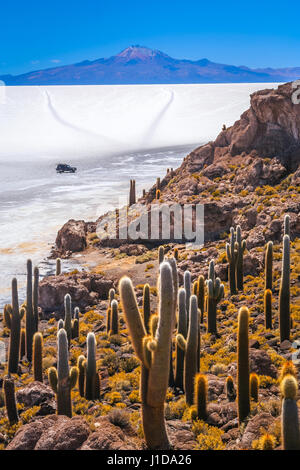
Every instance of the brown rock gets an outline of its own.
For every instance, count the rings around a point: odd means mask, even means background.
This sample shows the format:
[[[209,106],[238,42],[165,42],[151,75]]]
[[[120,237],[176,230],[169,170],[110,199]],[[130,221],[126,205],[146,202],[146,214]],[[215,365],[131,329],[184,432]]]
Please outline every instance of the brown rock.
[[[277,376],[277,370],[266,351],[257,349],[250,349],[250,371],[259,375],[266,375],[276,379]]]
[[[56,248],[59,253],[63,254],[69,251],[72,252],[77,252],[82,251],[86,248],[87,244],[86,239],[86,235],[87,231],[85,222],[83,220],[77,221],[71,218],[59,231],[56,238]]]
[[[258,415],[257,415],[250,419],[247,425],[241,440],[241,447],[245,449],[251,449],[253,440],[259,439],[261,435],[262,429],[268,430],[269,426],[273,423],[275,418],[269,413],[264,412]]]
[[[124,432],[120,427],[113,425],[105,416],[97,421],[96,426],[99,426],[99,430],[93,432],[81,447],[81,450],[136,450],[139,448],[136,442],[133,438],[129,436],[124,428]]]
[[[27,385],[23,388],[18,390],[16,393],[18,403],[22,403],[27,407],[31,407],[40,405],[43,403],[52,402],[55,397],[52,388],[40,382],[36,381]]]

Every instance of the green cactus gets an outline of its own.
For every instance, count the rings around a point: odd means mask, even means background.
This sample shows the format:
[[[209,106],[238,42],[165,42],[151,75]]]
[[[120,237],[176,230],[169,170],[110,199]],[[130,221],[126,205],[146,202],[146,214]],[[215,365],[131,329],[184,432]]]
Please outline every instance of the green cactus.
[[[73,318],[72,323],[72,339],[80,338],[79,337],[79,309],[77,306],[74,310]]]
[[[33,370],[34,380],[36,381],[43,382],[43,370],[42,366],[43,348],[43,337],[41,333],[40,332],[36,332],[33,338]]]
[[[32,357],[33,337],[36,330],[36,325],[33,310],[33,297],[32,274],[32,262],[29,258],[27,261],[27,284],[26,307],[26,322],[25,320],[26,328],[26,355],[29,362],[32,362]]]
[[[185,352],[185,357],[184,380],[184,386],[186,397],[186,402],[190,407],[193,403],[194,385],[194,381],[198,368],[198,326],[199,322],[198,319],[197,298],[194,294],[190,297],[190,301],[189,318],[190,316]]]
[[[59,329],[57,336],[57,348],[58,354],[57,365],[57,369],[54,367],[50,367],[48,374],[49,383],[56,395],[57,401],[57,414],[72,417],[72,413],[71,390],[76,384],[78,376],[78,370],[76,366],[69,369],[68,350],[68,338],[65,329]]]
[[[106,317],[106,331],[108,335],[111,330],[111,307],[108,307]]]
[[[250,395],[252,399],[256,402],[258,402],[259,381],[259,378],[256,373],[251,373],[250,376]]]
[[[135,180],[130,180],[130,185],[129,202],[129,206],[134,205],[136,202],[136,193]]]
[[[205,420],[207,417],[207,401],[208,385],[207,378],[205,375],[198,373],[195,377],[194,399],[194,403],[196,407],[197,411],[197,418],[201,420]]]
[[[186,292],[186,306],[187,324],[187,329],[189,326],[189,310],[190,306],[191,288],[191,274],[189,271],[185,271],[184,274],[184,280],[183,278],[184,284],[184,288]]]
[[[230,232],[230,245],[228,242],[226,245],[226,253],[228,264],[228,273],[230,289],[231,295],[235,295],[237,293],[236,284],[236,271],[237,253],[235,243],[235,236],[234,229],[235,228],[231,227]]]
[[[39,298],[38,288],[39,290],[39,268],[35,266],[34,270],[34,274],[33,293],[33,316],[34,320],[35,332],[39,331],[38,330],[39,318],[38,306]]]
[[[61,318],[58,322],[57,326],[57,330],[59,330],[63,328],[64,328],[64,322]]]
[[[249,371],[249,338],[248,334],[249,326],[249,312],[247,307],[243,307],[239,309],[238,320],[238,343],[237,347],[238,363],[237,377],[238,385],[237,389],[238,399],[238,414],[239,424],[240,426],[249,414],[250,410],[250,394]]]
[[[112,287],[109,291],[108,300],[109,298],[109,306],[111,306],[112,299],[113,301],[115,297],[115,291]]]
[[[85,396],[85,382],[86,364],[86,360],[84,356],[82,355],[80,355],[77,360],[78,374],[78,387],[81,398]]]
[[[290,240],[289,235],[284,235],[283,242],[282,274],[281,279],[279,295],[279,315],[280,337],[280,341],[289,340],[290,338]]]
[[[178,314],[178,322],[177,333],[186,339],[187,335],[187,329],[186,306],[186,293],[184,288],[179,289],[178,298],[179,311]],[[175,373],[175,386],[183,391],[184,391],[184,364],[185,352],[176,341],[176,350]]]
[[[161,264],[164,260],[164,254],[165,256],[164,248],[163,246],[159,246],[158,251],[158,256],[159,264]]]
[[[174,329],[176,324],[177,303],[178,299],[178,277],[177,266],[175,258],[169,258],[167,261],[171,267],[173,283],[173,310],[172,329],[172,333]],[[171,340],[170,357],[170,363],[169,380],[169,384],[170,388],[175,386],[175,381],[173,363],[173,343]]]
[[[61,260],[62,259],[58,258],[56,260],[56,276],[59,276],[61,273]]]
[[[226,390],[226,394],[228,401],[232,402],[235,401],[236,397],[236,393],[234,384],[233,379],[230,375],[226,379],[226,384],[225,386]]]
[[[4,378],[3,388],[4,390],[4,400],[8,418],[10,425],[14,425],[14,424],[18,423],[19,419],[17,409],[15,393],[14,379],[13,378],[8,376]]]
[[[243,291],[243,259],[244,253],[246,249],[246,241],[242,240],[241,231],[241,227],[238,225],[236,228],[236,282],[236,286],[238,290]]]
[[[26,353],[26,332],[24,328],[21,329],[20,338],[20,360],[22,360]]]
[[[214,261],[212,260],[209,266],[209,278],[207,282],[207,305],[208,309],[207,313],[208,325],[208,333],[217,334],[217,306],[220,301],[224,295],[224,286],[221,282],[220,279],[215,277],[214,265]]]
[[[118,335],[119,333],[119,321],[118,306],[118,302],[114,299],[111,304],[111,326],[110,335]]]
[[[147,336],[146,330],[139,311],[132,284],[129,278],[124,277],[121,279],[119,287],[122,305],[126,321],[135,352],[142,364],[141,373],[141,383],[140,392],[142,404],[142,417],[144,433],[148,448],[153,449],[170,449],[170,444],[166,429],[164,415],[164,404],[168,386],[170,359],[169,356],[171,344],[173,316],[173,279],[171,267],[168,262],[163,262],[160,266],[159,293],[159,317],[157,329],[154,337]]]
[[[200,319],[201,325],[203,322],[204,318],[204,314],[205,294],[205,283],[204,276],[202,275],[200,275],[198,279],[198,307],[201,313]]]
[[[268,329],[272,329],[272,291],[269,289],[264,292],[264,303],[265,323],[265,328]]]
[[[300,440],[299,427],[298,410],[297,403],[296,399],[298,386],[297,381],[294,376],[290,375],[286,375],[281,383],[281,389],[283,397],[282,404],[281,426],[282,430],[283,450],[300,450]]]
[[[150,327],[149,323],[151,315],[150,304],[150,288],[149,284],[145,284],[143,290],[143,317],[145,328],[148,334],[150,333]]]
[[[12,281],[12,306],[6,306],[5,311],[5,321],[10,330],[9,352],[8,365],[8,373],[17,373],[18,371],[19,356],[20,350],[21,319],[23,318],[24,314],[24,309],[19,310],[17,282],[15,277]]]
[[[97,374],[96,365],[96,339],[94,333],[90,332],[87,337],[87,357],[85,371],[85,398],[89,400],[94,400],[99,399],[99,392],[96,396],[97,390],[96,384],[97,377],[96,379]],[[112,304],[117,301],[113,300]]]
[[[266,247],[265,260],[265,290],[269,290],[268,289],[272,291],[273,279],[273,242],[269,241]]]
[[[72,337],[72,305],[71,296],[67,293],[64,298],[64,305],[65,313],[64,324],[64,328],[67,334],[68,342],[68,347],[70,348],[71,341]]]
[[[290,217],[287,213],[284,218],[284,235],[288,235],[290,238]]]

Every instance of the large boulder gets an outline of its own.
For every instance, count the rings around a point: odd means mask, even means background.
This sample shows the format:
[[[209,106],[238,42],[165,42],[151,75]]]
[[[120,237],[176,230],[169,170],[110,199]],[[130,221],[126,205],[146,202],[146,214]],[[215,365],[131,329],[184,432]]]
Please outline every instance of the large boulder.
[[[76,450],[80,448],[83,442],[87,440],[90,433],[90,430],[88,425],[84,419],[79,417],[68,418],[67,416],[59,415],[53,415],[44,418],[40,418],[22,426],[17,432],[13,439],[7,447],[7,450]]]
[[[78,252],[82,251],[86,248],[87,244],[86,238],[87,230],[86,223],[82,220],[77,221],[73,219],[68,220],[58,232],[56,239],[56,248],[57,254],[63,255],[69,252]]]
[[[62,311],[64,306],[64,298],[66,294],[70,294],[72,299],[73,305],[82,308],[96,304],[98,300],[107,299],[109,291],[114,285],[112,280],[108,280],[99,274],[92,274],[85,272],[69,274],[64,274],[57,276],[50,276],[43,279],[39,285],[39,305],[45,312]]]

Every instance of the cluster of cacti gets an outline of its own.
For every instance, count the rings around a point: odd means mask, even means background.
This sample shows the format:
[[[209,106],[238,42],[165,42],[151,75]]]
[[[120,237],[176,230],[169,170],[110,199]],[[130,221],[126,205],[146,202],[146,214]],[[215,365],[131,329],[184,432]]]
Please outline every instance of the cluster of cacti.
[[[135,204],[136,202],[136,183],[134,179],[132,180],[130,180],[130,184],[129,201],[129,206],[131,206]]]
[[[293,375],[286,375],[281,382],[282,404],[281,426],[282,432],[282,438],[283,446],[284,450],[300,450],[300,436],[299,427],[298,410],[296,398],[297,394],[298,386],[297,381]]]
[[[170,448],[170,444],[166,429],[164,415],[164,405],[169,379],[170,355],[174,311],[173,308],[173,280],[172,271],[169,263],[164,262],[160,265],[159,288],[159,308],[158,323],[155,336],[147,335],[145,327],[138,308],[136,299],[132,284],[129,278],[123,277],[119,284],[121,300],[127,325],[136,354],[142,364],[141,371],[141,383],[140,390],[142,406],[143,429],[147,445],[151,449],[166,449]]]
[[[56,396],[57,402],[57,414],[72,417],[72,411],[71,390],[76,384],[78,376],[78,368],[76,367],[69,368],[68,338],[65,329],[61,328],[58,332],[57,337],[57,369],[54,367],[50,367],[48,371],[48,380]]]
[[[217,306],[220,301],[224,295],[224,286],[221,282],[220,279],[215,277],[214,261],[212,260],[209,265],[209,277],[207,281],[207,321],[208,327],[207,329],[208,333],[217,334]]]
[[[279,296],[279,314],[280,336],[280,341],[289,340],[290,338],[290,240],[289,235],[285,234],[283,238],[283,246],[282,269]]]
[[[4,396],[4,400],[8,418],[10,425],[16,424],[19,420],[16,402],[15,391],[14,379],[8,376],[4,378],[3,384]]]

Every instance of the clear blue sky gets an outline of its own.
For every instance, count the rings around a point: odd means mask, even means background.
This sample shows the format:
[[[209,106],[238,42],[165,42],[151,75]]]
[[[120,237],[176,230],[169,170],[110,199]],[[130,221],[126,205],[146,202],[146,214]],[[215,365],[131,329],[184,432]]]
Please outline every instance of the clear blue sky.
[[[200,59],[205,57],[216,62],[254,67],[269,66],[273,67],[300,66],[300,2],[286,0],[280,4],[264,0],[239,1],[163,0],[82,0],[51,0],[35,1],[15,0],[1,3],[0,16],[0,74],[11,73],[16,74],[36,69],[77,62],[84,60],[111,56],[130,45],[138,44],[161,50],[176,58]]]

